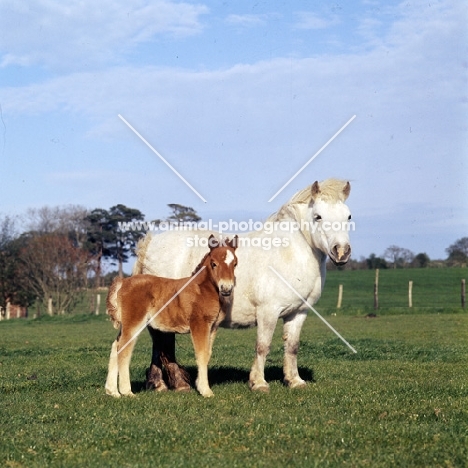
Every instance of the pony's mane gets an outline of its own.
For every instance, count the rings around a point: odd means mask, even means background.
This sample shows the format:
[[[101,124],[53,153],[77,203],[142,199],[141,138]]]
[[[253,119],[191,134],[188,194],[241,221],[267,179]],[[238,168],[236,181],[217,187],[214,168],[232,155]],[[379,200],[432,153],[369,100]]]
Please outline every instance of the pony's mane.
[[[277,221],[289,218],[295,219],[295,205],[304,204],[309,205],[312,201],[312,184],[298,192],[276,212],[271,215],[267,218],[267,221]],[[320,191],[318,198],[328,203],[344,202],[346,198],[343,190],[347,182],[339,179],[330,178],[319,183]]]

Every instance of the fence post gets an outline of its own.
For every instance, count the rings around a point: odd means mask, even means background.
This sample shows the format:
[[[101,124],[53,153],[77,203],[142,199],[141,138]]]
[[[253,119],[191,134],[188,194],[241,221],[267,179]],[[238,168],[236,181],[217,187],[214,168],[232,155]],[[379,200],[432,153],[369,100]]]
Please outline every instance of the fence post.
[[[339,284],[338,298],[337,307],[339,309],[341,308],[342,300],[343,289],[343,285],[341,284]]]
[[[408,302],[409,308],[412,308],[412,293],[413,281],[411,280],[409,281],[408,296]]]
[[[461,282],[461,304],[462,308],[465,308],[466,302],[465,300],[466,296],[466,283],[465,279],[462,279]]]
[[[99,315],[100,306],[101,300],[101,295],[98,293],[96,296],[96,304],[95,315]]]
[[[52,302],[52,298],[50,297],[49,296],[48,303],[48,315],[52,316],[53,314]]]
[[[379,308],[378,293],[379,272],[379,269],[376,269],[375,275],[374,288],[374,309],[376,310]]]

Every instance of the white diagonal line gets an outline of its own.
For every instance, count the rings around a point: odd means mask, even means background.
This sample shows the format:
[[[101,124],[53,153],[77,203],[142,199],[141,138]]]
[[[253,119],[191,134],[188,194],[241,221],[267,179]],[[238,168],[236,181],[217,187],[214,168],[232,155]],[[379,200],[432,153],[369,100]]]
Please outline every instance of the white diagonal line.
[[[201,266],[203,267],[187,281],[183,286],[183,287],[178,290],[146,323],[141,327],[137,331],[127,343],[120,349],[119,348],[118,354],[124,349],[134,340],[138,337],[141,332],[147,327],[149,323],[161,313],[180,293],[205,269],[205,266]]]
[[[157,155],[176,175],[196,194],[202,201],[206,203],[207,201],[180,173],[152,146],[121,114],[120,114],[118,116],[137,136]]]
[[[314,307],[307,302],[282,276],[271,266],[268,267],[282,280],[282,282],[298,296],[305,305],[309,308],[328,326],[354,353],[358,353],[336,330],[317,312]]]
[[[291,177],[268,201],[269,203],[276,198],[284,189],[286,187],[314,160],[341,132],[356,118],[355,114],[351,119],[349,119],[347,123],[341,127],[339,131],[334,134],[327,142]]]

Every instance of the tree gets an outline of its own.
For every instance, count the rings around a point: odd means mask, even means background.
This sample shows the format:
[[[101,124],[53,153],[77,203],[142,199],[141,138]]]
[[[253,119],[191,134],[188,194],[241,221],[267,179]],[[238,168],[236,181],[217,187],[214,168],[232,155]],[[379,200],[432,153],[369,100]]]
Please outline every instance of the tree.
[[[167,218],[167,221],[180,223],[189,222],[199,222],[201,219],[193,208],[178,204],[168,204],[168,207],[172,210],[172,214]]]
[[[416,267],[420,268],[424,268],[428,266],[430,261],[430,260],[429,256],[425,253],[419,253],[414,257],[413,264]]]
[[[373,253],[368,257],[370,258],[366,259],[367,267],[370,269],[385,269],[387,268],[387,264],[385,260],[379,257],[378,257]]]
[[[86,278],[88,266],[88,253],[74,244],[67,235],[56,233],[39,234],[35,233],[25,233],[21,238],[23,244],[20,254],[20,258],[26,269],[26,276],[29,288],[45,307],[48,307],[49,299],[51,299],[53,308],[57,313],[62,313],[73,308],[81,297]]]
[[[109,222],[108,226],[109,230],[112,234],[106,243],[109,252],[108,257],[117,262],[119,267],[119,276],[123,278],[123,263],[127,261],[130,255],[134,255],[137,242],[144,234],[141,230],[119,229],[119,223],[126,223],[144,220],[144,216],[139,210],[127,207],[124,205],[120,204],[110,208],[109,213]]]
[[[387,259],[393,263],[393,268],[397,268],[397,266],[403,267],[412,262],[414,255],[411,251],[405,248],[402,248],[395,245],[392,245],[386,249],[383,256]]]
[[[102,259],[111,257],[111,252],[108,246],[112,243],[112,239],[114,235],[113,228],[110,221],[110,215],[108,211],[104,209],[97,208],[87,214],[85,220],[88,226],[87,237],[84,247],[90,254],[90,263],[95,275],[95,287],[99,288],[101,284],[102,266]]]
[[[0,222],[0,311],[5,312],[8,303],[24,307],[30,306],[34,301],[34,295],[28,286],[24,267],[19,258],[19,254],[21,247],[21,243],[17,238],[14,222],[11,218],[7,217]]]
[[[447,262],[451,265],[459,265],[467,263],[468,259],[468,237],[464,237],[459,239],[451,245],[446,249],[448,256]]]
[[[42,234],[49,233],[59,233],[68,236],[76,246],[83,246],[87,238],[88,224],[86,219],[88,211],[83,206],[77,205],[62,206],[52,207],[46,206],[39,208],[31,208],[27,210],[26,218],[27,218],[26,224],[29,232],[34,232]]]

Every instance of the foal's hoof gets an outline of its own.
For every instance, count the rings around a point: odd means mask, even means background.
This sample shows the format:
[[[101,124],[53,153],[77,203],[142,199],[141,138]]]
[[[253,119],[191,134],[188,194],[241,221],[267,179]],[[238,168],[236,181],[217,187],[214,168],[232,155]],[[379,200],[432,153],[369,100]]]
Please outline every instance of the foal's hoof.
[[[205,398],[209,398],[214,397],[214,393],[210,390],[208,391],[200,392],[201,395]]]
[[[119,392],[111,391],[106,389],[106,395],[112,396],[112,397],[116,398],[120,398],[121,396]]]

